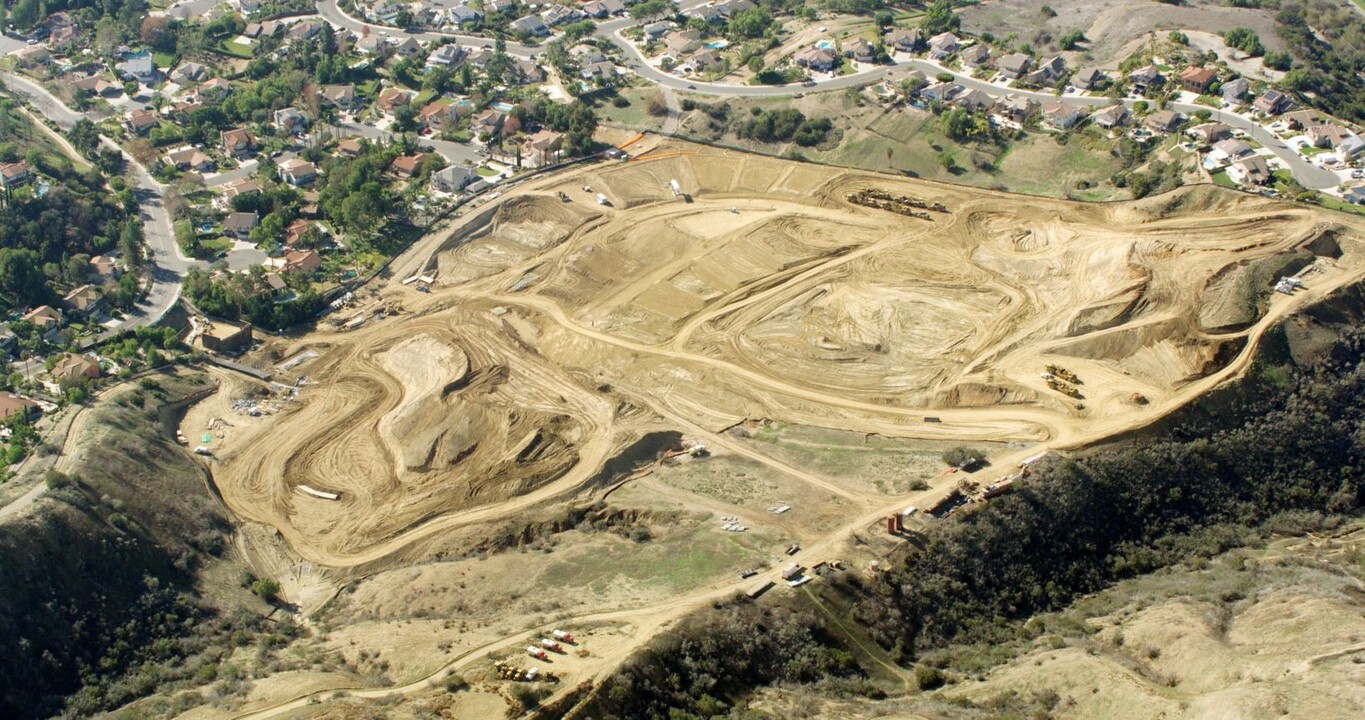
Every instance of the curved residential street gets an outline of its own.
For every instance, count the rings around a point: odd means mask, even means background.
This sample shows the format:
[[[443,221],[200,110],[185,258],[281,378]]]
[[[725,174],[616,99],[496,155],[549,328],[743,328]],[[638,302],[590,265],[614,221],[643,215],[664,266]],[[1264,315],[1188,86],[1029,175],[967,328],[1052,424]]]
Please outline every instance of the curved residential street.
[[[182,255],[176,243],[171,221],[164,205],[165,186],[155,180],[147,169],[107,138],[102,138],[104,143],[122,152],[131,171],[130,176],[139,205],[152,269],[150,290],[120,325],[104,332],[102,339],[126,330],[159,322],[179,299],[184,272],[199,263]],[[17,74],[9,73],[3,76],[5,87],[12,93],[20,96],[64,131],[69,130],[83,115],[67,106],[37,83]]]

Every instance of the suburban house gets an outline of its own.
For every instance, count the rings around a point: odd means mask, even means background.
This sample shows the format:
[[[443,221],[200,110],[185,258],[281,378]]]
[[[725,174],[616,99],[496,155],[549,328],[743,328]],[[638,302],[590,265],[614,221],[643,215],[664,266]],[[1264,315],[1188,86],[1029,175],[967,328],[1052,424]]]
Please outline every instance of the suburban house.
[[[65,353],[54,365],[49,373],[52,377],[60,381],[73,381],[83,379],[94,379],[100,377],[101,371],[98,361],[92,357],[70,353]]]
[[[857,62],[866,63],[872,63],[875,59],[875,48],[870,42],[862,38],[857,38],[847,43],[843,44],[842,51],[845,57],[851,58]]]
[[[212,352],[230,354],[237,354],[249,348],[253,340],[251,323],[236,323],[220,320],[216,320],[208,323],[199,335],[199,341],[204,349]]]
[[[77,81],[72,84],[74,88],[97,96],[109,98],[116,97],[122,94],[123,90],[121,86],[98,76],[90,76]]]
[[[39,328],[46,328],[50,326],[60,326],[62,319],[61,312],[47,305],[42,305],[21,316],[22,320],[30,323]]]
[[[40,45],[25,46],[14,54],[21,67],[34,67],[51,62],[51,54],[48,49]]]
[[[1230,137],[1232,131],[1230,127],[1224,124],[1216,122],[1207,122],[1192,127],[1187,130],[1186,134],[1205,145],[1217,142],[1226,138]]]
[[[600,19],[625,12],[625,6],[622,0],[593,0],[582,5],[582,11],[587,15],[591,17]],[[715,11],[715,15],[719,16],[719,11]]]
[[[1243,141],[1229,138],[1215,143],[1209,153],[1210,157],[1222,164],[1227,164],[1238,159],[1254,154],[1254,152],[1250,145]]]
[[[230,183],[224,187],[224,196],[230,199],[242,195],[259,192],[261,188],[257,182],[249,178],[245,178]]]
[[[701,33],[695,30],[683,30],[668,33],[664,38],[665,52],[674,58],[678,58],[701,47]]]
[[[552,27],[578,21],[586,17],[578,8],[565,5],[551,5],[539,14],[545,23]]]
[[[1310,142],[1316,147],[1324,147],[1336,149],[1340,151],[1359,140],[1358,136],[1351,130],[1335,123],[1324,123],[1309,128],[1305,133]],[[1360,151],[1356,149],[1344,155],[1346,159]]]
[[[330,105],[339,109],[349,111],[356,106],[356,96],[354,84],[323,85],[319,93],[321,100]]]
[[[454,104],[450,102],[437,100],[427,104],[417,113],[417,120],[422,127],[436,133],[440,132],[447,128],[454,126],[458,119],[458,113]]]
[[[13,163],[0,164],[0,186],[8,188],[21,185],[29,181],[31,174],[29,166],[26,161],[23,160]]]
[[[484,16],[482,12],[467,5],[461,4],[449,9],[447,13],[450,23],[458,27],[463,27],[470,24],[475,24],[482,21]]]
[[[497,110],[489,108],[482,111],[472,117],[470,123],[470,132],[476,135],[484,133],[495,135],[500,132],[505,118],[505,114]]]
[[[221,135],[222,148],[226,155],[240,158],[252,152],[255,148],[255,138],[250,132],[244,129],[239,128],[225,131]]]
[[[1253,105],[1253,109],[1267,116],[1277,115],[1289,109],[1291,101],[1287,95],[1277,90],[1269,89],[1256,99]]]
[[[993,108],[993,112],[1014,123],[1023,123],[1030,116],[1039,109],[1038,103],[1027,97],[1019,94],[1011,93],[997,101]]]
[[[1036,69],[1026,75],[1023,79],[1027,83],[1040,86],[1056,86],[1066,74],[1065,61],[1059,56],[1054,56],[1041,62]]]
[[[1128,121],[1130,114],[1126,107],[1120,104],[1114,104],[1106,107],[1092,114],[1091,119],[1092,124],[1101,128],[1110,129],[1123,126]]]
[[[1208,152],[1208,156],[1220,164],[1225,165],[1253,153],[1252,146],[1237,139],[1229,138],[1213,144],[1213,148]]]
[[[929,58],[937,60],[942,60],[947,58],[957,52],[960,46],[959,38],[950,32],[945,32],[935,36],[928,41],[929,49]]]
[[[308,117],[301,111],[293,107],[286,107],[274,112],[274,123],[277,129],[283,132],[296,135],[301,134],[306,131],[309,123]]]
[[[646,41],[651,42],[657,41],[660,38],[667,32],[675,27],[674,22],[667,20],[661,20],[645,24],[642,28]]]
[[[964,67],[975,69],[985,66],[990,60],[991,56],[989,47],[982,43],[977,43],[960,51],[958,56]]]
[[[1085,115],[1081,109],[1073,105],[1058,101],[1051,101],[1043,103],[1041,111],[1041,121],[1044,125],[1053,129],[1064,131],[1076,126],[1084,119]]]
[[[1263,185],[1269,183],[1273,176],[1264,156],[1253,155],[1236,160],[1232,163],[1227,172],[1229,177],[1240,184],[1257,185]]]
[[[559,153],[561,146],[562,134],[548,129],[543,129],[527,137],[526,144],[532,163],[539,165],[551,164],[559,159]]]
[[[314,164],[301,158],[294,157],[279,166],[279,171],[282,178],[291,185],[300,186],[310,183],[316,178],[316,168]]]
[[[123,121],[123,126],[128,128],[129,133],[137,135],[145,135],[148,131],[157,126],[157,113],[153,111],[133,111],[128,114],[127,119]]]
[[[1170,110],[1159,110],[1148,115],[1143,121],[1143,126],[1154,132],[1161,133],[1168,133],[1174,130],[1183,121],[1183,117],[1174,111]]]
[[[959,93],[953,96],[951,101],[954,105],[973,112],[986,110],[995,104],[995,98],[987,93],[974,89]]]
[[[232,84],[228,81],[221,78],[213,78],[200,85],[197,91],[200,98],[212,101],[220,101],[228,96],[233,90]]]
[[[98,308],[103,296],[90,283],[74,289],[63,297],[63,306],[84,314],[89,314]]]
[[[116,64],[115,69],[118,76],[127,80],[132,80],[149,85],[155,83],[158,77],[158,72],[150,53],[142,53],[130,57]]]
[[[313,230],[317,227],[317,223],[300,218],[291,223],[285,230],[283,242],[285,246],[292,248],[304,244],[306,240]]]
[[[720,0],[715,6],[718,12],[727,19],[731,19],[737,14],[746,10],[753,9],[757,5],[751,0]]]
[[[224,234],[240,239],[247,239],[253,229],[257,226],[259,219],[256,212],[234,212],[229,214],[223,223]]]
[[[889,47],[901,52],[914,52],[918,50],[922,40],[922,35],[918,29],[895,28],[889,31],[883,37],[884,43]]]
[[[1140,93],[1145,94],[1151,89],[1159,88],[1165,84],[1165,76],[1153,65],[1148,65],[1129,72],[1128,79],[1134,89]]]
[[[418,172],[426,155],[422,153],[411,155],[405,155],[397,157],[391,162],[390,167],[394,174],[400,178],[405,179],[410,178]]]
[[[409,36],[394,47],[394,53],[400,57],[411,58],[415,58],[422,55],[425,51],[423,44],[413,37]]]
[[[518,84],[537,84],[545,81],[546,77],[544,70],[534,61],[529,59],[519,59],[513,63],[509,70],[509,74],[514,82]]]
[[[322,263],[321,256],[314,250],[306,250],[302,251],[294,250],[286,253],[284,257],[284,263],[282,267],[282,273],[313,273],[321,267]]]
[[[185,124],[191,124],[193,113],[203,108],[202,104],[195,102],[182,102],[174,104],[169,111],[170,116],[176,123]]]
[[[1006,77],[1012,79],[1019,79],[1028,72],[1031,67],[1032,61],[1030,57],[1026,55],[1018,53],[1011,53],[998,59],[996,63],[997,70]]]
[[[1288,127],[1294,130],[1306,130],[1312,127],[1322,124],[1324,121],[1323,116],[1316,111],[1311,109],[1304,109],[1295,111],[1285,114],[1285,120]]]
[[[527,15],[513,21],[510,25],[512,31],[516,33],[524,32],[528,35],[535,37],[545,37],[551,34],[550,28],[546,24],[539,16],[533,15]]]
[[[920,97],[926,101],[931,102],[946,102],[954,97],[964,89],[962,86],[951,82],[938,82],[922,88],[919,92]]]
[[[364,146],[361,141],[356,138],[344,138],[337,143],[336,150],[336,154],[342,157],[351,158],[359,157],[364,151]]]
[[[40,407],[37,402],[10,392],[0,393],[0,421],[10,421],[16,418],[27,420],[38,414]]]
[[[386,112],[391,113],[400,107],[408,103],[412,97],[410,91],[390,87],[381,91],[378,97],[378,103],[380,108]]]
[[[194,62],[188,61],[182,63],[170,74],[170,78],[174,81],[181,84],[187,84],[199,82],[208,76],[208,69],[204,66]]]
[[[1217,80],[1217,72],[1215,68],[1195,66],[1189,66],[1180,72],[1179,76],[1183,90],[1200,95],[1206,94],[1211,86]]]
[[[467,51],[458,44],[450,43],[438,47],[427,56],[425,63],[426,67],[439,67],[454,68],[461,64],[467,55]]]
[[[441,192],[452,193],[459,192],[479,177],[472,168],[456,165],[451,165],[432,174],[430,184],[432,188]]]
[[[1229,102],[1236,102],[1242,100],[1246,95],[1250,88],[1250,84],[1245,78],[1235,78],[1224,83],[1220,88],[1220,93],[1224,101]]]
[[[1102,69],[1092,67],[1082,69],[1075,73],[1071,79],[1072,84],[1077,88],[1086,91],[1103,89],[1107,84],[1109,79],[1107,75]]]
[[[215,169],[216,165],[212,157],[193,147],[185,147],[167,153],[164,162],[183,171],[192,170],[199,172],[210,172]]]
[[[838,60],[832,51],[815,46],[810,46],[797,51],[793,57],[797,66],[811,70],[822,72],[828,72],[834,69]]]

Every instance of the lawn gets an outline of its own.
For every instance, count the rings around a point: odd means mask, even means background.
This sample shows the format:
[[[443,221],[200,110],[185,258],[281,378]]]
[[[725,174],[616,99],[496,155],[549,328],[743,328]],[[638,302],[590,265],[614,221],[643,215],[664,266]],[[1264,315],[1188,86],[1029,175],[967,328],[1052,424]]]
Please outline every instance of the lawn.
[[[245,59],[251,59],[255,55],[252,46],[239,43],[229,39],[221,42],[217,49],[227,55]]]
[[[1214,184],[1231,189],[1241,189],[1227,174],[1226,171],[1221,170],[1211,175]]]
[[[233,243],[230,239],[223,237],[201,240],[200,245],[205,249],[206,253],[215,255],[219,253],[227,252],[232,249]]]
[[[154,52],[153,55],[154,64],[159,68],[163,70],[169,68],[174,62],[175,58],[173,54],[162,52]]]
[[[1323,194],[1318,195],[1320,204],[1324,207],[1340,211],[1361,215],[1365,215],[1365,206],[1349,203],[1335,197]],[[1357,0],[1357,2],[1362,2],[1362,0]]]
[[[481,167],[476,168],[476,172],[479,176],[484,178],[493,177],[500,173],[490,168],[479,166]]]

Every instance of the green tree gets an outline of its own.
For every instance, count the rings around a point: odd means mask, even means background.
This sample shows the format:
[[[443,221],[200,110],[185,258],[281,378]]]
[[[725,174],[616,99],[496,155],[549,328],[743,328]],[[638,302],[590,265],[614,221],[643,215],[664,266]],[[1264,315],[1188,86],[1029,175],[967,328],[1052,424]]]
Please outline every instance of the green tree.
[[[960,20],[953,10],[953,0],[936,0],[926,8],[920,27],[928,34],[932,35],[957,30],[960,26]]]

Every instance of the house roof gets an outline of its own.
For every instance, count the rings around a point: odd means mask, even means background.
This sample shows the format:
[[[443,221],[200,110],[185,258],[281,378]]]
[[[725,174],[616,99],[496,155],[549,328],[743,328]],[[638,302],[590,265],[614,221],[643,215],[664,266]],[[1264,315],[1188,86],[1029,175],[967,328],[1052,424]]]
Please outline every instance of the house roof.
[[[1210,82],[1216,78],[1217,72],[1215,69],[1207,67],[1190,66],[1180,72],[1180,77],[1183,82],[1198,84],[1202,85]]]
[[[419,154],[399,156],[392,161],[390,168],[396,172],[409,175],[415,174],[421,163],[426,156],[423,152]]]
[[[63,379],[71,379],[86,376],[98,376],[100,370],[98,361],[88,356],[67,353],[52,367],[51,376]]]
[[[252,212],[232,212],[224,221],[224,226],[225,230],[235,232],[248,231],[254,228],[258,223],[258,217],[256,213]]]
[[[10,392],[0,393],[0,419],[7,418],[22,412],[30,412],[35,408],[39,407],[37,402]]]
[[[60,322],[61,316],[59,311],[47,305],[42,305],[34,309],[23,315],[21,319],[38,326],[43,327],[51,323]]]

